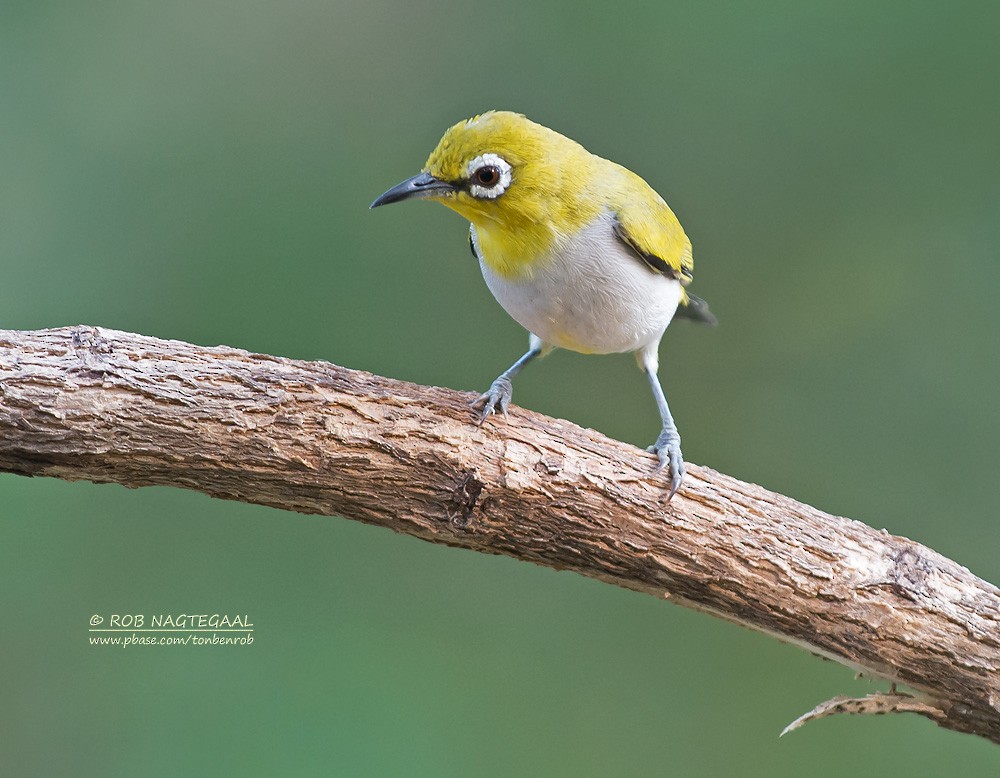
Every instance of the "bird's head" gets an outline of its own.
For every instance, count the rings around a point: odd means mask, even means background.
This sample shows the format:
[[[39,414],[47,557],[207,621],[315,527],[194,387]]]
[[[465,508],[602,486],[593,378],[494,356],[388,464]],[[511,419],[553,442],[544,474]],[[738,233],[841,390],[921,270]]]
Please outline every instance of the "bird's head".
[[[448,206],[481,228],[501,227],[517,229],[525,226],[574,222],[591,217],[593,208],[587,207],[588,174],[591,155],[579,144],[514,112],[491,111],[458,123],[447,130],[428,159],[421,173],[388,190],[373,202],[372,207],[415,198],[436,200]]]

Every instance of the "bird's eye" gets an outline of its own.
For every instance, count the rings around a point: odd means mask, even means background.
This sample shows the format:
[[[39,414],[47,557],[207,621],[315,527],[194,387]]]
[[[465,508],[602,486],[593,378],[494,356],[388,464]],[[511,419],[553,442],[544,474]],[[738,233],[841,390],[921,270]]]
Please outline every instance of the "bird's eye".
[[[491,165],[487,165],[478,168],[474,173],[475,182],[483,187],[490,188],[494,186],[499,182],[501,175],[500,170],[496,167]]]
[[[485,153],[471,160],[465,169],[465,174],[468,185],[468,192],[472,197],[482,200],[494,200],[503,195],[512,182],[512,166],[502,157],[494,153]]]

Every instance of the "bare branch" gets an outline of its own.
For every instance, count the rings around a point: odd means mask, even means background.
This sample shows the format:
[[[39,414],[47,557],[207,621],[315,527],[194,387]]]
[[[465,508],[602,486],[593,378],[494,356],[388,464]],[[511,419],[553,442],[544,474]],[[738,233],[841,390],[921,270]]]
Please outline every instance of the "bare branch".
[[[823,702],[785,727],[778,737],[783,736],[811,721],[837,714],[870,715],[882,715],[888,713],[914,712],[942,723],[946,712],[937,708],[933,699],[924,699],[922,695],[914,695],[893,690],[887,693],[877,693],[858,698],[839,696]]]
[[[870,702],[830,701],[805,716],[806,720],[841,710],[918,712],[944,727],[1000,741],[1000,590],[922,545],[816,509],[702,467],[690,466],[685,486],[669,505],[652,456],[592,431],[520,409],[479,429],[472,423],[468,403],[475,395],[401,382],[327,364],[300,362],[225,348],[208,348],[84,326],[33,332],[0,331],[0,471],[139,486],[157,484],[195,489],[211,495],[306,513],[344,516],[437,542],[517,558],[582,574],[683,604],[767,633],[854,668],[917,689],[917,697],[891,691]]]

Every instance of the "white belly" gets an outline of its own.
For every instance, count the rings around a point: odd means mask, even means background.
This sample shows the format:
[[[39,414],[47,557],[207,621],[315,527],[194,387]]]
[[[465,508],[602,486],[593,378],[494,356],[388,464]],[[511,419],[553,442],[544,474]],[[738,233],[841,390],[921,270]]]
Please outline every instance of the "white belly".
[[[480,262],[486,284],[500,304],[512,318],[547,344],[585,353],[611,353],[635,351],[658,342],[673,317],[682,294],[680,282],[652,271],[614,235],[611,216],[604,215],[542,261],[528,278],[510,279],[499,276],[484,261]],[[478,255],[482,257],[474,227],[472,233]]]

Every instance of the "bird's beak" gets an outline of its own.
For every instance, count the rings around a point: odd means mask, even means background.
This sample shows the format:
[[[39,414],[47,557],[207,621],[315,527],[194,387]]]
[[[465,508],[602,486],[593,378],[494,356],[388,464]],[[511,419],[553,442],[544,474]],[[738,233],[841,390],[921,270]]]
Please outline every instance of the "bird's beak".
[[[430,197],[456,191],[456,187],[452,184],[436,178],[427,173],[421,173],[398,184],[382,194],[369,207],[374,208],[408,199]]]

